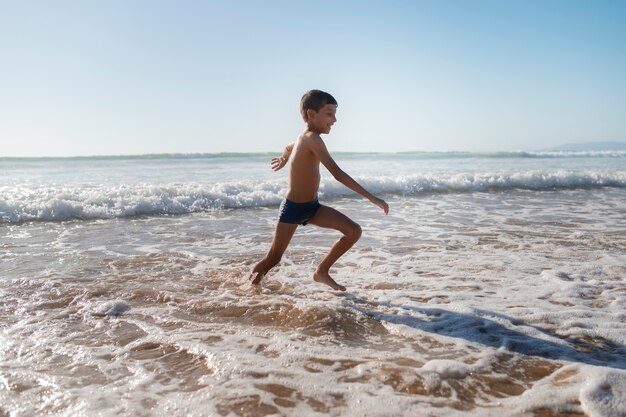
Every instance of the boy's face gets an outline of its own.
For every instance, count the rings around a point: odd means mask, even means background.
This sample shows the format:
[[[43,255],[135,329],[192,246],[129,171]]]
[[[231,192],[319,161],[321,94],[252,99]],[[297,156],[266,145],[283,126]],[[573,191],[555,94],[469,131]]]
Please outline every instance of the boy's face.
[[[319,111],[315,111],[311,109],[307,110],[308,121],[307,123],[310,129],[314,131],[319,134],[328,134],[332,126],[336,121],[336,115],[337,105],[331,104],[325,104]]]

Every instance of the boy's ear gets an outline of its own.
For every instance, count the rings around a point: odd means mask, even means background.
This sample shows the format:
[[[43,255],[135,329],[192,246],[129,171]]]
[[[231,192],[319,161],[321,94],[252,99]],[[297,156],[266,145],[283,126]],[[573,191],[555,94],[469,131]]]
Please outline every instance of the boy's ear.
[[[316,113],[315,110],[311,109],[307,109],[306,112],[307,117],[307,121],[311,119]]]

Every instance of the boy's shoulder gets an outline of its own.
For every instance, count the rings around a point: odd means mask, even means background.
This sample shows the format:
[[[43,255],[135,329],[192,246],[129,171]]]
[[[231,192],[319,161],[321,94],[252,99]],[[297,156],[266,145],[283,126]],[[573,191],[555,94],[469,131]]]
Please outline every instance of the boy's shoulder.
[[[304,144],[312,145],[316,143],[323,143],[323,140],[319,134],[309,131],[305,131],[307,132],[304,132],[300,135],[299,140]]]

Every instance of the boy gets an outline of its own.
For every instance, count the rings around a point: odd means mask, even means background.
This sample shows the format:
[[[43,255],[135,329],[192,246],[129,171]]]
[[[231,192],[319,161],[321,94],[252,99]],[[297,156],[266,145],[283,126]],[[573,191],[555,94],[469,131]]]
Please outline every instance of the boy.
[[[389,209],[388,204],[367,191],[339,167],[330,155],[320,135],[329,133],[332,125],[336,122],[337,101],[329,94],[319,90],[311,90],[302,97],[300,105],[301,114],[307,126],[305,130],[296,141],[286,146],[282,156],[271,160],[272,170],[279,171],[291,159],[288,190],[279,210],[279,217],[271,247],[266,257],[252,269],[250,281],[257,286],[270,269],[279,263],[298,225],[311,224],[340,231],[343,235],[333,246],[314,272],[313,279],[317,282],[328,285],[335,290],[346,291],[345,287],[337,283],[329,274],[330,267],[349,249],[354,245],[361,235],[361,229],[359,225],[335,209],[319,204],[317,194],[320,181],[319,162],[325,166],[335,179],[381,208],[386,215]]]

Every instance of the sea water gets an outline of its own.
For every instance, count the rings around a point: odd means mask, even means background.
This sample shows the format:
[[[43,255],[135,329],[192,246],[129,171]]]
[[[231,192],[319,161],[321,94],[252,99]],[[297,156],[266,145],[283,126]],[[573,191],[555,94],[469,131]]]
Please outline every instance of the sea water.
[[[311,280],[315,267],[339,235],[335,231],[308,226],[299,228],[282,260],[257,289],[248,285],[248,271],[268,251],[280,202],[286,190],[286,171],[272,172],[269,154],[150,155],[130,157],[0,159],[0,416],[260,416],[277,415],[300,416],[502,416],[624,416],[626,412],[626,152],[515,152],[484,154],[460,153],[335,154],[338,164],[364,186],[390,203],[389,215],[323,173],[319,199],[362,225],[363,237],[330,271],[348,290],[343,294]]]

